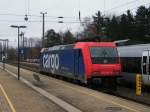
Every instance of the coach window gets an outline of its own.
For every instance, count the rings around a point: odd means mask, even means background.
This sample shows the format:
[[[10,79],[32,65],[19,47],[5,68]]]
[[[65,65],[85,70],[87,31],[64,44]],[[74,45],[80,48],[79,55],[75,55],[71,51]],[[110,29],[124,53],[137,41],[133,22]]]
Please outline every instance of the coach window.
[[[148,62],[149,70],[149,74],[147,75],[150,75],[150,55],[149,57],[149,64]]]
[[[147,66],[146,68],[147,62],[147,56],[143,56],[143,61],[142,65],[143,69],[143,74],[146,74],[147,72]]]
[[[136,66],[137,64],[137,69],[136,73],[141,73],[141,58],[137,58],[136,60],[137,60]]]

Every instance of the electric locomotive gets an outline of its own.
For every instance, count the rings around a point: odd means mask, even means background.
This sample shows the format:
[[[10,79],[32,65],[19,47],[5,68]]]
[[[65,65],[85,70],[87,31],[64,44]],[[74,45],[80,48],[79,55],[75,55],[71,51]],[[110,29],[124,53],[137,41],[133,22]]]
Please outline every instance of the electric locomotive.
[[[120,60],[117,49],[115,44],[111,42],[76,42],[78,43],[68,45],[64,45],[54,46],[47,49],[48,50],[43,50],[43,52],[41,52],[40,65],[40,71],[49,73],[69,78],[80,81],[81,82],[86,84],[88,83],[92,84],[93,80],[96,79],[100,79],[102,84],[104,84],[108,85],[113,88],[116,87],[116,78],[120,77],[121,75],[121,67]]]

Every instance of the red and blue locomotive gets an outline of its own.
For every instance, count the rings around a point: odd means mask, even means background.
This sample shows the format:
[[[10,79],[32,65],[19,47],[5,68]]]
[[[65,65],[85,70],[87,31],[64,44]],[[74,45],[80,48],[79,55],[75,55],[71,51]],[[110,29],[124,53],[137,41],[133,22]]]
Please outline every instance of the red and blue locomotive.
[[[121,71],[121,67],[120,60],[117,49],[115,44],[111,42],[76,42],[78,43],[67,45],[62,45],[51,47],[41,53],[40,64],[40,71],[50,73],[77,80],[82,82],[83,83],[89,83],[93,82],[94,79],[100,79],[103,84],[111,85],[115,86],[116,78],[122,76],[120,75]]]

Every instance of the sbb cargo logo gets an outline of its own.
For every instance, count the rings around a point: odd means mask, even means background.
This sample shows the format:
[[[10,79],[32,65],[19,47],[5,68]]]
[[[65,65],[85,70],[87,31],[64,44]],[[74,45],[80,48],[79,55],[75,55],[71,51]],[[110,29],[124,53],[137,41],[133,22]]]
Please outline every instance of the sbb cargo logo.
[[[43,68],[48,68],[52,71],[50,72],[54,72],[54,71],[59,69],[59,58],[58,54],[44,54],[43,57]]]

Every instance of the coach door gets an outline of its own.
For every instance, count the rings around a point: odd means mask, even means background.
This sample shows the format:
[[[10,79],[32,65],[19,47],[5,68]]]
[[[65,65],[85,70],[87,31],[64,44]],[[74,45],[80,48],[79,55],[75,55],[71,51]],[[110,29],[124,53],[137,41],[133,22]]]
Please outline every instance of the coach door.
[[[142,69],[142,78],[144,83],[149,84],[150,82],[150,51],[144,51],[142,55],[142,61],[141,65]]]

